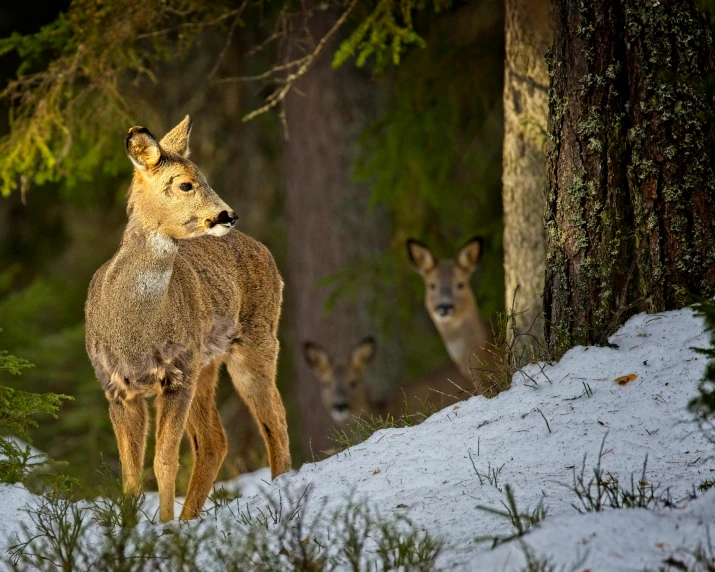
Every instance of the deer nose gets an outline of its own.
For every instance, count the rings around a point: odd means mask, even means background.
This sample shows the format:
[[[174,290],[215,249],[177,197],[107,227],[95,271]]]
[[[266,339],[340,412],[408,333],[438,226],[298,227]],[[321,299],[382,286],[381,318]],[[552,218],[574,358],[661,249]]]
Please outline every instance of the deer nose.
[[[454,313],[454,305],[449,303],[444,303],[436,306],[435,310],[438,315],[445,317]]]
[[[348,409],[348,404],[346,403],[337,403],[335,404],[334,404],[333,408],[336,412],[341,413],[346,412]]]
[[[214,220],[213,225],[221,224],[227,226],[233,227],[238,219],[238,217],[235,212],[223,210]]]

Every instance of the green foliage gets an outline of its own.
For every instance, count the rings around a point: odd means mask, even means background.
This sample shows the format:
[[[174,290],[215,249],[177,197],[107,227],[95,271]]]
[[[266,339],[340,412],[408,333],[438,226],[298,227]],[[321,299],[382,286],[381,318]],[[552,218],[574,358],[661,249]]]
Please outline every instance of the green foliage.
[[[28,427],[37,427],[37,423],[31,416],[43,413],[52,415],[55,419],[63,401],[72,397],[56,394],[38,394],[12,389],[8,387],[0,386],[0,430],[11,432],[28,439]]]
[[[337,68],[352,57],[356,57],[356,66],[361,67],[373,56],[377,70],[383,70],[389,63],[399,65],[402,54],[411,44],[424,49],[426,43],[423,37],[417,33],[414,27],[412,11],[425,11],[429,3],[433,6],[434,12],[438,13],[451,8],[452,0],[395,0],[379,0],[369,8],[370,14],[361,16],[361,21],[347,39],[342,42],[333,59],[333,68]]]
[[[699,353],[705,356],[708,360],[704,375],[699,384],[698,395],[689,402],[689,408],[703,428],[707,429],[706,433],[711,440],[715,440],[715,434],[712,430],[712,421],[715,416],[715,300],[707,299],[698,303],[693,306],[696,313],[704,318],[706,332],[710,333],[711,346],[707,348],[693,348]]]
[[[698,485],[697,490],[701,492],[704,492],[714,487],[715,487],[715,479],[705,479]]]
[[[28,368],[34,366],[30,362],[22,358],[18,358],[9,354],[9,352],[5,350],[0,350],[0,371],[4,370],[14,375],[20,375],[22,369]],[[2,398],[0,393],[0,403]]]
[[[69,396],[49,393],[39,394],[16,390],[0,385],[0,433],[5,434],[10,433],[29,440],[28,428],[39,426],[33,416],[40,414],[49,414],[55,418],[63,400],[70,399]],[[33,453],[30,445],[26,444],[24,448],[14,439],[0,436],[0,483],[10,483],[25,482],[29,474],[35,470],[57,464],[48,461],[44,455]],[[22,370],[33,366],[27,360],[16,357],[3,350],[0,354],[0,371],[4,370],[15,375],[20,375]]]
[[[92,0],[75,0],[67,12],[35,34],[23,35],[16,33],[0,41],[0,55],[15,51],[21,59],[18,75],[0,94],[10,105],[10,133],[0,140],[0,193],[6,196],[19,186],[23,192],[30,183],[41,184],[62,179],[72,185],[96,175],[97,170],[116,174],[122,153],[121,146],[115,144],[117,136],[137,120],[133,111],[141,99],[143,80],[155,81],[154,69],[159,62],[186,51],[193,43],[198,32],[206,27],[219,24],[234,12],[220,2],[203,2],[195,0],[174,0],[170,2],[134,0],[97,3]]]

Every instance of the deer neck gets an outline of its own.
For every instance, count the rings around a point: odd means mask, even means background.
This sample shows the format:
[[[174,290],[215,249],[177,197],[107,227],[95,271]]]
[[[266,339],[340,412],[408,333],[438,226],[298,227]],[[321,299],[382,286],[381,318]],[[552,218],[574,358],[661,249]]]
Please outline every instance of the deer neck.
[[[479,363],[474,356],[483,361],[487,355],[483,348],[491,339],[490,331],[487,324],[481,319],[476,302],[472,294],[469,301],[467,310],[461,313],[459,318],[447,321],[433,320],[451,358],[462,374],[469,380],[470,376],[470,367],[480,367]]]
[[[121,293],[128,306],[143,310],[147,305],[156,308],[165,300],[171,278],[178,249],[178,241],[155,230],[144,229],[138,221],[131,219],[125,230],[120,248],[114,258],[110,272],[113,282]]]

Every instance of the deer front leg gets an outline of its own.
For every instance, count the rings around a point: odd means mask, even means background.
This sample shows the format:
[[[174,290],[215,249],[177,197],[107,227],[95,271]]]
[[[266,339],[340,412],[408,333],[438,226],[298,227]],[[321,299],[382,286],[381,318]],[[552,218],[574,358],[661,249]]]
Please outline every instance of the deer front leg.
[[[109,398],[109,411],[119,451],[122,473],[123,489],[125,493],[134,495],[139,493],[142,487],[142,477],[147,427],[147,406],[143,397],[136,397],[129,399]]]
[[[175,482],[178,469],[178,459],[180,443],[185,429],[187,418],[193,395],[192,384],[162,390],[156,401],[157,414],[156,419],[156,449],[154,461],[154,470],[158,485],[160,504],[160,522],[166,522],[174,519]]]

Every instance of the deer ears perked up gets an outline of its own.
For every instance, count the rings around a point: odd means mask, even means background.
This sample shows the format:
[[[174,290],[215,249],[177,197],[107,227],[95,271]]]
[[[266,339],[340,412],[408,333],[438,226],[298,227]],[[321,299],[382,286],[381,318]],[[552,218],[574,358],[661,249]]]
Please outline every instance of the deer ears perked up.
[[[321,378],[326,376],[332,368],[332,361],[326,349],[318,344],[311,341],[306,341],[303,345],[303,354],[307,363]]]
[[[367,337],[354,346],[350,353],[349,366],[358,372],[363,369],[374,357],[376,350],[376,343],[373,337]]]
[[[189,157],[189,139],[192,127],[192,119],[188,114],[181,122],[170,131],[169,131],[159,143],[147,128],[139,126],[131,127],[125,138],[125,148],[128,156],[137,169],[144,171],[156,167],[162,156],[162,150],[175,153],[184,158]]]
[[[189,146],[189,140],[193,122],[190,115],[186,115],[184,119],[163,137],[160,142],[161,148],[171,151],[187,159],[190,153]]]
[[[407,242],[408,255],[415,270],[421,273],[429,272],[431,270],[437,265],[437,259],[428,246],[414,239],[410,238]]]
[[[458,252],[455,261],[462,269],[468,272],[473,272],[478,265],[482,255],[484,242],[482,238],[477,236],[469,240]]]

